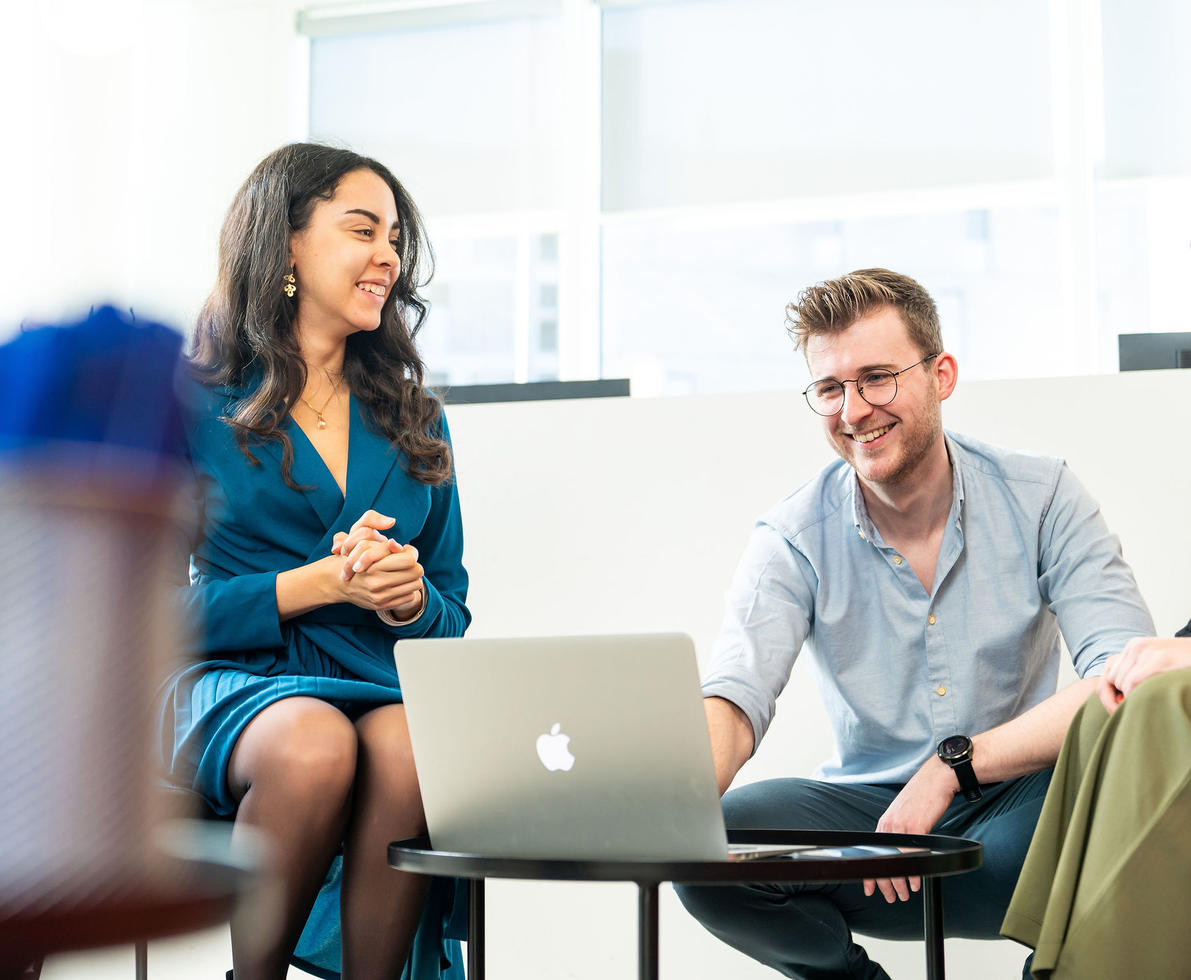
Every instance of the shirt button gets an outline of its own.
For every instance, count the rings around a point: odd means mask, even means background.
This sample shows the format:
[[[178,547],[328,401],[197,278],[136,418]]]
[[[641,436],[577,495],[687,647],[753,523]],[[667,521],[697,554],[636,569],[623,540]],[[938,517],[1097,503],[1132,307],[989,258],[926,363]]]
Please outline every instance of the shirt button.
[[[891,559],[895,565],[901,565],[903,560],[900,555],[896,555]]]
[[[947,690],[945,686],[939,685],[936,690],[939,696],[945,696]]]
[[[862,530],[858,530],[858,533],[862,540],[866,540],[866,536]]]
[[[935,615],[931,614],[928,618],[929,625],[935,625],[936,621]]]

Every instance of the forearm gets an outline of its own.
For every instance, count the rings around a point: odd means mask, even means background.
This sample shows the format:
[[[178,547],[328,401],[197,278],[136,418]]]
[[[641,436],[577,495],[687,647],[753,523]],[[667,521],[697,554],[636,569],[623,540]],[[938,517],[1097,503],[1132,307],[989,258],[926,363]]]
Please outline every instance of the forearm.
[[[711,743],[712,754],[719,791],[721,795],[726,791],[737,773],[753,752],[754,740],[752,728],[743,711],[731,702],[719,697],[704,698],[704,704]]]
[[[327,579],[326,562],[315,562],[278,573],[276,580],[276,598],[279,621],[284,621],[339,600]]]
[[[1097,678],[1088,678],[1071,685],[1009,722],[973,737],[973,766],[978,782],[986,784],[1022,776],[1048,768],[1056,761],[1066,732],[1075,713],[1097,686]],[[960,788],[956,773],[933,752],[906,784],[878,822],[877,830],[882,832],[927,833],[933,829]],[[880,885],[883,894],[891,901],[895,888]],[[866,885],[866,893],[871,894],[871,883]],[[903,900],[908,896],[899,890],[898,894]]]
[[[1051,767],[1057,759],[1064,737],[1077,710],[1097,688],[1098,678],[1091,677],[1074,682],[1018,717],[986,732],[973,736],[973,767],[980,783],[990,783],[1025,775]]]

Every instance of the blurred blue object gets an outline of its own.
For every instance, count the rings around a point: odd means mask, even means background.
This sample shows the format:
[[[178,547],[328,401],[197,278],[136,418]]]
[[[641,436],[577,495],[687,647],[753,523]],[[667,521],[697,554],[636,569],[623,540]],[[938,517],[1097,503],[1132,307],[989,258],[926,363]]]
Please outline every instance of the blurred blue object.
[[[98,908],[162,862],[154,833],[164,814],[155,797],[159,752],[154,739],[157,686],[180,661],[183,633],[194,627],[176,606],[177,585],[185,580],[190,513],[182,505],[188,488],[181,410],[174,389],[183,337],[160,324],[137,322],[112,308],[101,308],[78,323],[31,328],[0,347],[0,580],[0,787],[0,910],[29,915],[56,908]]]
[[[0,452],[33,451],[63,443],[118,447],[174,458],[182,452],[181,419],[174,388],[183,338],[175,329],[156,323],[136,322],[111,306],[103,306],[78,323],[38,327],[25,331],[0,348]]]

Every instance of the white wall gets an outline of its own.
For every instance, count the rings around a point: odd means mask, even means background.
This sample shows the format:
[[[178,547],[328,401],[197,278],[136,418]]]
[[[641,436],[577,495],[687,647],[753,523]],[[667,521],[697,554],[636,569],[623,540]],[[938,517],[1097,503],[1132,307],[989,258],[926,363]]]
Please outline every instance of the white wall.
[[[833,457],[802,397],[791,392],[656,399],[613,399],[450,407],[465,519],[475,635],[680,628],[691,633],[704,653],[720,622],[720,597],[757,514],[806,480]],[[1185,522],[1176,516],[1191,492],[1191,459],[1186,434],[1191,372],[1163,371],[1071,378],[963,383],[944,407],[945,425],[996,443],[1063,456],[1097,497],[1111,526],[1118,531],[1162,629],[1173,630],[1191,615],[1191,564]]]
[[[609,400],[454,407],[450,414],[463,501],[475,636],[677,629],[691,634],[704,664],[720,621],[723,592],[756,515],[811,476],[831,457],[814,418],[796,393],[646,400]],[[1119,535],[1161,632],[1173,632],[1191,616],[1191,540],[1184,515],[1191,496],[1191,456],[1184,430],[1191,419],[1191,372],[1170,371],[1094,377],[962,384],[943,410],[946,425],[992,442],[1064,456],[1098,500],[1110,525]],[[599,978],[633,973],[633,887],[497,883],[489,891],[491,966],[493,978]],[[738,780],[808,774],[830,751],[830,736],[805,662],[799,662],[779,705],[776,722]],[[701,932],[669,894],[664,898],[661,957],[666,975],[701,980],[771,976]],[[948,965],[956,977],[1014,976],[1023,958],[1014,944],[952,941]],[[922,974],[919,944],[869,943],[897,977]]]

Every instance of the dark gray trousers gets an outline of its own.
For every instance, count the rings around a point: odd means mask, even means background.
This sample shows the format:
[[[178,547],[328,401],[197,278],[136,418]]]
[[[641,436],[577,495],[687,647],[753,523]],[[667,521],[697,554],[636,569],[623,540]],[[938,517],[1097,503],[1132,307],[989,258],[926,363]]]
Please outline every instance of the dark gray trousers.
[[[922,939],[923,915],[921,891],[905,902],[886,903],[879,891],[866,898],[861,882],[844,883],[780,883],[716,886],[676,886],[683,905],[716,937],[788,977],[812,980],[855,978],[882,980],[888,976],[852,938],[853,931],[884,939]],[[996,939],[1032,836],[1052,773],[1045,771],[983,787],[983,800],[972,804],[957,796],[932,832],[980,841],[984,848],[982,866],[975,871],[943,879],[945,934],[949,937]],[[730,829],[814,829],[871,832],[902,786],[841,784],[793,778],[762,781],[727,793],[723,801],[726,823]]]

